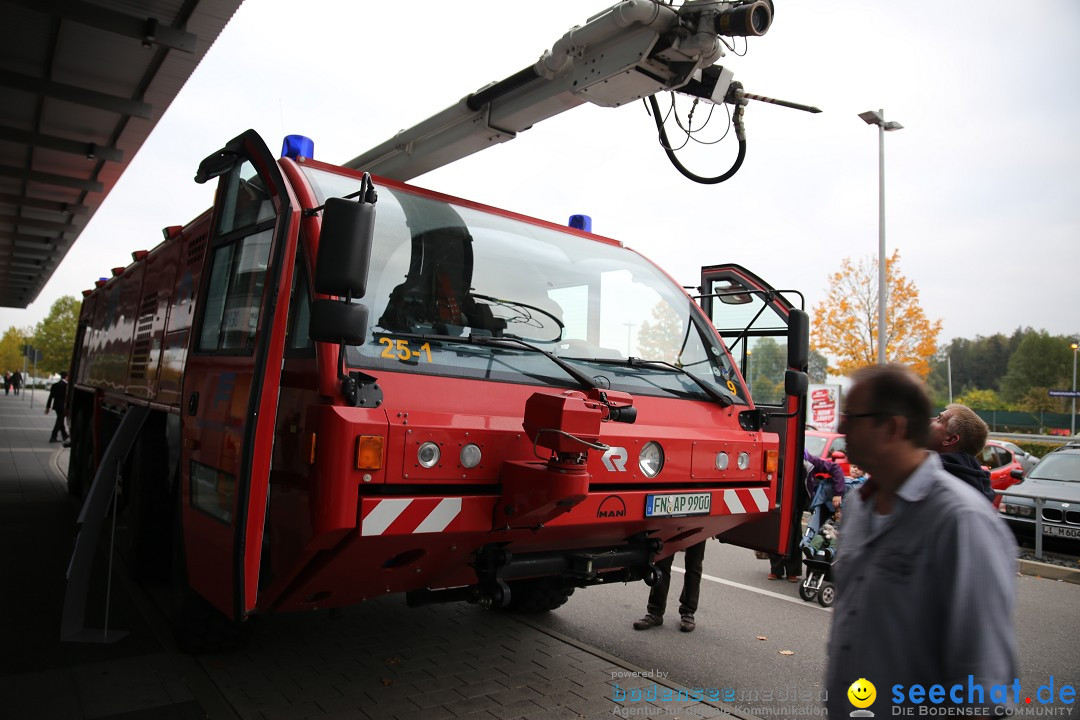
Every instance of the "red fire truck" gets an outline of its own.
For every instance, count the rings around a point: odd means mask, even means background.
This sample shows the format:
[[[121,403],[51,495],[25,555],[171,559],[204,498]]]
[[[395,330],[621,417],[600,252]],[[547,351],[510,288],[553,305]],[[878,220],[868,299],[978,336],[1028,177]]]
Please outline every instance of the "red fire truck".
[[[711,64],[722,53],[717,34],[761,35],[771,19],[769,2],[686,4],[682,9],[645,0],[627,0],[572,30],[532,67],[481,91],[342,167],[315,160],[309,142],[292,137],[278,160],[251,130],[201,161],[196,181],[218,181],[214,206],[186,225],[165,227],[165,240],[85,293],[72,367],[70,492],[85,497],[125,416],[137,407],[146,419],[122,452],[115,510],[119,551],[135,576],[170,575],[176,588],[179,637],[187,649],[215,649],[237,641],[253,614],[340,607],[388,593],[404,593],[410,603],[466,600],[529,611],[553,610],[580,586],[656,578],[655,560],[708,538],[775,551],[789,538],[801,458],[808,337],[806,315],[754,275],[733,265],[703,268],[698,302],[664,272],[619,241],[408,185],[409,178],[500,141],[582,101],[615,106],[665,90],[682,90],[720,102],[733,97],[730,73]],[[747,386],[749,348],[779,348],[769,365],[754,366],[754,399]]]

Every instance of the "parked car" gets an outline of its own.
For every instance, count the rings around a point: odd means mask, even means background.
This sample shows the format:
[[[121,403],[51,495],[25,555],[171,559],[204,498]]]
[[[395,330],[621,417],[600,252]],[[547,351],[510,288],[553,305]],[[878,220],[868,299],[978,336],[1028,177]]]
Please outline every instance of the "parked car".
[[[844,435],[839,433],[820,431],[812,431],[808,430],[805,434],[805,449],[812,454],[839,464],[845,475],[850,477],[850,463],[846,454],[846,439]]]
[[[1080,443],[1072,442],[1050,452],[1039,461],[1023,481],[1011,488],[1015,491],[1037,496],[1044,500],[1041,514],[1043,522],[1042,531],[1044,536],[1080,541]],[[1005,494],[998,510],[1019,537],[1033,538],[1035,531],[1035,499],[1016,496]]]
[[[980,463],[989,470],[991,487],[995,490],[1004,490],[1022,481],[1024,474],[1023,467],[1012,451],[996,440],[988,440],[983,450],[977,457]],[[995,507],[1000,507],[1001,496],[999,494],[994,501]]]
[[[1038,457],[1026,451],[1016,444],[1005,440],[990,440],[987,442],[992,442],[1005,448],[1011,451],[1016,459],[1021,465],[1024,471],[1025,475],[1032,469],[1039,459]]]

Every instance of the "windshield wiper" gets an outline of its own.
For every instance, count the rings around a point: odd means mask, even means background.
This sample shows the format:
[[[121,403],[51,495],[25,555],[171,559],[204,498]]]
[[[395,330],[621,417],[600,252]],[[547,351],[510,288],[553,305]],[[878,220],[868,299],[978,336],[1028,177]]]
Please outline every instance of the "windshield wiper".
[[[512,346],[523,347],[545,356],[562,369],[586,390],[603,390],[593,378],[579,370],[556,355],[526,341],[515,337],[497,337],[472,333],[465,336],[439,335],[434,334],[390,332],[385,334],[407,339],[420,339],[470,345],[502,347]]]
[[[668,362],[659,360],[650,360],[632,357],[626,359],[618,358],[573,358],[585,362],[601,364],[618,365],[630,367],[660,367],[672,370],[691,379],[697,385],[711,398],[720,403],[724,408],[734,405],[734,400],[714,387],[684,368]]]

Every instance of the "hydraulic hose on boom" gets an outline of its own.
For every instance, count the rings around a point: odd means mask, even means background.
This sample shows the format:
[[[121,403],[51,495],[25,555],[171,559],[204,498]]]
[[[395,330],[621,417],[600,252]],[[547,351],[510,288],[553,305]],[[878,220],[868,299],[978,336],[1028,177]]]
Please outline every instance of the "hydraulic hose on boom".
[[[725,54],[721,36],[761,36],[770,28],[773,14],[772,0],[739,0],[735,1],[691,0],[677,7],[652,0],[623,0],[564,34],[535,64],[461,99],[458,103],[406,130],[348,162],[344,166],[404,182],[515,136],[533,125],[586,102],[613,108],[666,91],[676,91],[712,102],[735,104],[740,122],[740,160],[722,179],[734,174],[745,153],[745,139],[741,131],[742,107],[748,99],[771,100],[742,92],[731,71],[713,63]],[[813,112],[819,110],[789,103],[779,103]]]

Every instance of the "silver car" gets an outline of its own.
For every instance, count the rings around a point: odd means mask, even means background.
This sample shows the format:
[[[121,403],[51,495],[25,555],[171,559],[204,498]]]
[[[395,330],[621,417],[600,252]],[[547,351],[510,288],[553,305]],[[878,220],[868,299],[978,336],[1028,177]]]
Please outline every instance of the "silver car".
[[[1080,442],[1072,442],[1050,452],[1039,461],[1022,482],[1009,488],[1009,492],[1018,492],[1042,498],[1042,531],[1044,536],[1069,539],[1080,542]],[[1033,498],[1005,494],[999,507],[1000,514],[1019,535],[1033,537],[1035,532],[1036,503]]]

